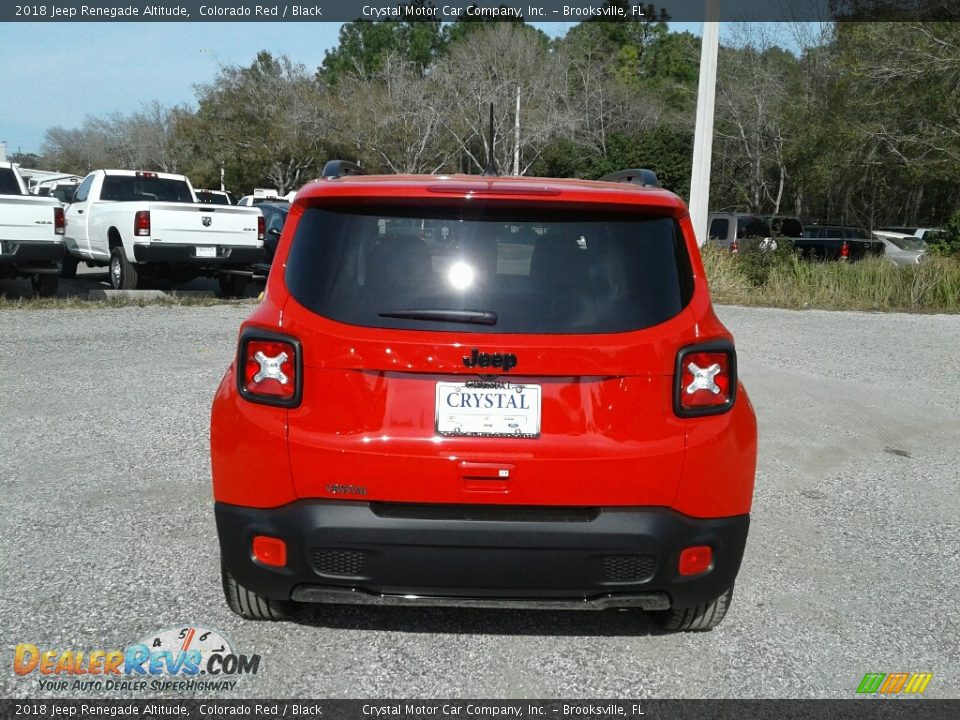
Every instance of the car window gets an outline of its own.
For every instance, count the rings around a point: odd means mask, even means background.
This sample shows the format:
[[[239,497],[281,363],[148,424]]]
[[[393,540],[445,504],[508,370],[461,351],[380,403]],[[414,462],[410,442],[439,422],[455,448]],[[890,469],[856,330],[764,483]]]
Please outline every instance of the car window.
[[[710,239],[725,240],[728,236],[729,224],[729,220],[718,218],[712,221],[710,227],[708,235]]]
[[[438,210],[419,213],[401,206],[310,208],[300,217],[287,262],[286,281],[293,296],[305,307],[334,320],[367,327],[488,333],[603,333],[628,331],[652,326],[678,314],[693,294],[690,261],[677,223],[671,218],[562,210],[497,210],[480,205],[464,211]],[[405,310],[493,313],[494,324],[423,320],[404,314]]]
[[[107,175],[104,180],[100,195],[101,200],[128,201],[155,201],[193,203],[194,199],[188,184],[185,180],[170,179],[148,176],[116,175]]]
[[[784,217],[782,218],[773,218],[770,223],[771,229],[775,235],[791,238],[803,237],[803,229],[801,223],[795,218]]]
[[[94,175],[91,175],[86,178],[83,181],[78,187],[73,198],[73,202],[79,202],[86,201],[95,177]]]
[[[737,218],[737,232],[738,238],[763,238],[770,237],[772,234],[768,225],[758,216],[745,216]]]
[[[224,205],[229,205],[231,204],[228,197],[225,193],[206,190],[200,190],[196,192],[198,203]]]
[[[0,168],[0,194],[5,195],[21,195],[22,191],[15,174],[12,168]]]

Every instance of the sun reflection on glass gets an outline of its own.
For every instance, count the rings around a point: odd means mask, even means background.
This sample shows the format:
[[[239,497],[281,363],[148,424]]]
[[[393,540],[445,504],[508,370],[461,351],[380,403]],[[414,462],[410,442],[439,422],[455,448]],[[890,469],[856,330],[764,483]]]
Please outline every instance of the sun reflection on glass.
[[[473,268],[468,264],[464,262],[456,262],[450,267],[447,278],[450,284],[457,290],[463,290],[471,286],[474,280],[475,274]]]

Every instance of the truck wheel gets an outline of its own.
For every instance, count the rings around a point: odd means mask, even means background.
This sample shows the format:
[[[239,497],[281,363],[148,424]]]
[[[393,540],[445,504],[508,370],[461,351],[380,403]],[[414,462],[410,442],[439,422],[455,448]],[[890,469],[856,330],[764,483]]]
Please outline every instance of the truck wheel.
[[[292,602],[285,602],[263,597],[247,589],[238,583],[221,561],[221,568],[222,584],[227,604],[232,611],[241,617],[252,620],[284,620],[290,615],[293,607]]]
[[[127,260],[123,247],[114,247],[111,251],[111,256],[109,266],[109,271],[111,286],[114,290],[133,290],[137,288],[138,280],[136,268]]]
[[[51,297],[55,296],[58,290],[59,282],[59,277],[54,274],[33,274],[31,277],[31,283],[34,295],[38,297]]]
[[[72,279],[76,277],[79,260],[74,256],[67,253],[63,258],[61,266],[60,277],[67,279]]]
[[[218,276],[221,297],[228,298],[238,297],[244,294],[249,278],[245,275],[234,275],[222,274]]]
[[[733,586],[719,597],[711,602],[687,608],[673,608],[663,611],[653,612],[654,619],[665,629],[671,631],[709,631],[718,626],[727,613],[732,598]]]

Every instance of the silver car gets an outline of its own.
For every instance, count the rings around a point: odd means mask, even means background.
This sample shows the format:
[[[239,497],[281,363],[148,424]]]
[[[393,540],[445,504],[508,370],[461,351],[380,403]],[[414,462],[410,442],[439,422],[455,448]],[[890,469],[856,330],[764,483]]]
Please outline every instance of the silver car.
[[[884,230],[874,230],[873,234],[875,238],[883,242],[885,247],[885,258],[897,265],[917,265],[926,254],[927,246],[925,242],[915,236],[902,233]]]

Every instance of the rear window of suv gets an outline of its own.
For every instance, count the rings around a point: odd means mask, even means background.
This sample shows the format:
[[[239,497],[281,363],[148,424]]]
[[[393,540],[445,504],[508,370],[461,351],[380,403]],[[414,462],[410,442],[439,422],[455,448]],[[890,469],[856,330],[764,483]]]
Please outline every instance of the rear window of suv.
[[[481,205],[470,210],[353,206],[307,208],[299,220],[287,263],[286,282],[295,299],[310,310],[335,321],[367,327],[488,333],[569,334],[624,332],[654,326],[678,314],[689,301],[694,286],[690,262],[679,226],[671,217],[562,209],[514,210]]]

